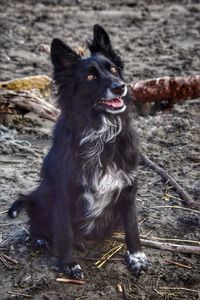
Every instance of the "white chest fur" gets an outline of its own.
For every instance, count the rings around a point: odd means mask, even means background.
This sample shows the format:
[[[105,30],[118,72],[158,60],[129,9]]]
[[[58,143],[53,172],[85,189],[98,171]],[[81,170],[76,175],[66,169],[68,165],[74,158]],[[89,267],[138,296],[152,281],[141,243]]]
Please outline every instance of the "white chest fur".
[[[97,169],[90,184],[87,184],[85,180],[84,184],[85,188],[85,192],[83,196],[87,207],[84,214],[84,218],[87,222],[84,225],[84,229],[87,233],[91,232],[94,226],[95,222],[95,218],[96,218],[102,215],[104,210],[109,204],[117,202],[118,199],[123,188],[127,186],[132,185],[137,175],[136,171],[130,172],[132,173],[127,174],[121,170],[117,169],[115,165],[107,168],[107,172],[102,176],[98,169]]]
[[[131,172],[127,173],[117,167],[116,164],[112,163],[106,167],[106,171],[102,174],[101,158],[101,154],[103,151],[106,143],[113,143],[122,129],[122,123],[120,117],[118,117],[112,122],[104,117],[102,117],[102,126],[97,130],[86,130],[83,134],[80,144],[83,148],[82,156],[84,157],[83,173],[82,178],[85,191],[83,197],[86,204],[86,208],[84,212],[84,218],[86,221],[83,226],[84,231],[88,233],[92,231],[95,223],[95,218],[99,217],[107,206],[113,202],[117,201],[122,190],[125,186],[129,186],[133,184],[137,174],[135,170]]]

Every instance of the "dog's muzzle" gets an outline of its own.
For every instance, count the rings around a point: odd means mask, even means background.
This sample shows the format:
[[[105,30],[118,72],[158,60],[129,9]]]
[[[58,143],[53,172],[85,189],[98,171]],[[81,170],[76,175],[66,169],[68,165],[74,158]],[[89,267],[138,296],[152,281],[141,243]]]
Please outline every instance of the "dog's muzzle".
[[[127,92],[127,88],[125,84],[124,83],[116,84],[118,83],[113,83],[110,88],[107,89],[106,93],[106,97],[101,99],[97,101],[96,106],[97,109],[103,111],[101,110],[105,111],[109,113],[116,114],[121,113],[125,111],[126,107],[122,98],[123,97],[125,96]]]
[[[124,85],[126,84],[118,84],[114,83],[112,84],[110,89],[113,94],[118,96],[122,96],[124,94],[126,86]]]

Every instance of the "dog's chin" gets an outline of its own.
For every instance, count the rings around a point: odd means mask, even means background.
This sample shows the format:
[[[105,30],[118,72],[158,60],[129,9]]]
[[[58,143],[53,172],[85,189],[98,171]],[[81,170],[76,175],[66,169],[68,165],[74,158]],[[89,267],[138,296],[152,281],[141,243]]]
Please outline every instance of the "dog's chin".
[[[123,99],[120,97],[115,97],[117,98],[109,99],[102,99],[97,101],[95,105],[95,109],[99,111],[104,111],[111,114],[118,114],[124,112],[126,109],[126,105],[124,103]]]

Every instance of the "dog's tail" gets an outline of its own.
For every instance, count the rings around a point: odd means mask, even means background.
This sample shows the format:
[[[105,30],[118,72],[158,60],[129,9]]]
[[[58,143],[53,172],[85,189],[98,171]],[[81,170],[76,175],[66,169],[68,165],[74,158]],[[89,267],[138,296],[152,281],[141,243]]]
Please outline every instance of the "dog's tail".
[[[8,216],[11,218],[16,218],[19,213],[25,208],[29,197],[26,195],[20,194],[18,199],[12,204],[8,211]]]

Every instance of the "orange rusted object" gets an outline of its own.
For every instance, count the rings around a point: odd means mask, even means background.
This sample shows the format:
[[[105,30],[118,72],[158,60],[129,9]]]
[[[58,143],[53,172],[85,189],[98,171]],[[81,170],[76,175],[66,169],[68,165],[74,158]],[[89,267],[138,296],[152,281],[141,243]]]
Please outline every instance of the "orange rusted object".
[[[144,103],[161,101],[164,100],[174,103],[180,102],[189,99],[194,99],[200,97],[200,75],[194,75],[186,77],[163,77],[155,79],[147,80],[142,80],[137,82],[133,82],[131,85],[132,91],[136,101],[140,101]]]

